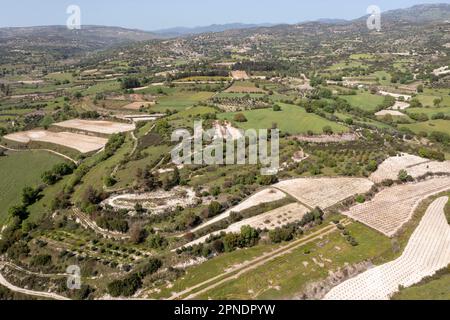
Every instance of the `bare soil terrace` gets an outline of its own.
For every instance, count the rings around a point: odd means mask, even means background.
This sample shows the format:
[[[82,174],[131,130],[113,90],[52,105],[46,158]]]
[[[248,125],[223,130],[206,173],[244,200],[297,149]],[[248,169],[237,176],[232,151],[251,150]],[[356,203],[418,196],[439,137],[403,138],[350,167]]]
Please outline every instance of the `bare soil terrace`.
[[[30,131],[27,131],[15,133],[4,136],[4,139],[25,144],[27,144],[33,141],[44,142],[60,145],[76,150],[82,153],[88,153],[102,149],[108,141],[108,139],[102,138],[67,132],[55,132],[40,130],[34,130]]]
[[[372,300],[389,299],[392,294],[398,291],[399,286],[407,287],[419,282],[425,277],[430,276],[450,263],[450,227],[447,222],[444,213],[444,207],[448,200],[448,197],[442,197],[433,202],[422,219],[418,227],[413,234],[402,256],[396,260],[369,270],[352,279],[346,281],[332,289],[326,296],[325,299],[332,300]]]
[[[299,178],[301,179],[286,180],[274,185],[274,187],[279,189],[295,198],[302,203],[311,208],[318,207],[325,209],[330,207],[352,196],[359,194],[363,194],[367,192],[372,188],[373,184],[370,180],[362,178],[320,178],[316,179],[312,178]]]
[[[376,195],[371,201],[354,206],[348,212],[342,213],[356,220],[390,237],[395,235],[406,222],[408,222],[418,204],[424,199],[433,195],[450,189],[450,178],[435,178],[416,183],[401,185],[385,189]]]
[[[94,133],[111,135],[112,134],[127,132],[131,131],[135,129],[135,125],[131,124],[115,122],[98,120],[91,120],[73,119],[54,124],[55,127],[70,129],[89,132]]]

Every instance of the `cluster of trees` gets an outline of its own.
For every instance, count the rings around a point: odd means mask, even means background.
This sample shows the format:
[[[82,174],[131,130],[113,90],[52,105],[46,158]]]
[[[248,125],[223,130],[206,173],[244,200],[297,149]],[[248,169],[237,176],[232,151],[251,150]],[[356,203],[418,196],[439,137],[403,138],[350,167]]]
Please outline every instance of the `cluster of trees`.
[[[269,96],[265,95],[261,97],[253,97],[248,94],[243,95],[245,96],[239,97],[215,97],[210,100],[214,105],[233,106],[238,106],[240,110],[248,110],[263,109],[268,108],[272,106],[272,102],[270,100]]]
[[[427,148],[423,147],[421,148],[420,148],[418,152],[420,157],[431,159],[439,161],[445,161],[445,154],[439,151],[437,151]]]
[[[141,84],[140,80],[134,77],[129,77],[121,80],[121,85],[122,89],[132,89],[137,88],[141,86]]]
[[[394,97],[387,95],[386,97],[385,95],[383,102],[379,105],[377,106],[376,110],[379,111],[387,109],[395,105],[396,100]]]
[[[430,135],[430,139],[437,142],[442,143],[446,145],[450,144],[450,135],[446,133],[437,131],[433,131]]]
[[[272,243],[278,243],[290,241],[293,239],[297,231],[296,227],[291,225],[289,226],[279,227],[269,232],[269,237]]]
[[[407,171],[403,169],[404,170],[400,170],[398,174],[398,180],[403,183],[410,182],[414,180],[412,176],[408,174],[408,172]]]
[[[48,185],[52,185],[59,181],[60,180],[65,176],[73,173],[75,166],[73,163],[67,164],[69,163],[62,163],[55,165],[52,169],[43,173],[41,177],[44,183]]]
[[[391,75],[391,83],[396,83],[405,84],[414,81],[414,76],[412,73],[408,72],[400,72],[398,71],[392,74]]]
[[[162,261],[156,258],[151,258],[139,271],[135,272],[123,279],[116,280],[108,284],[107,288],[109,293],[114,297],[129,297],[133,295],[136,291],[142,287],[143,281],[144,278],[157,272],[162,266]]]
[[[108,197],[108,196],[105,192],[94,189],[92,186],[88,186],[88,187],[85,191],[82,198],[82,208],[85,212],[92,213],[96,211],[97,209],[97,205]]]
[[[425,122],[429,120],[429,118],[427,114],[423,113],[408,113],[408,116],[412,119],[418,122]]]
[[[102,161],[103,161],[109,158],[113,155],[114,155],[117,150],[122,146],[125,141],[125,135],[121,133],[117,133],[119,134],[113,134],[109,139],[107,144],[106,144],[104,152],[102,156]]]
[[[10,207],[8,211],[10,217],[14,219],[18,219],[19,223],[27,219],[29,215],[28,208],[30,206],[39,200],[42,189],[41,187],[35,188],[29,187],[25,187],[22,191],[21,200],[21,204]]]
[[[434,120],[450,120],[450,116],[443,113],[444,112],[440,112],[438,113],[433,115],[432,118]]]
[[[233,120],[237,122],[244,123],[242,122],[246,122],[248,121],[244,114],[242,113],[238,113],[234,116]]]
[[[144,189],[146,190],[144,191],[150,192],[155,190],[162,186],[162,183],[157,176],[152,173],[151,170],[150,166],[146,166],[144,169],[138,168],[136,172],[136,178],[138,185]]]
[[[111,211],[104,211],[96,215],[97,216],[95,220],[98,226],[101,228],[113,231],[117,231],[122,233],[126,233],[129,229],[128,221],[124,218],[125,214],[121,211],[117,212]]]
[[[162,186],[164,190],[168,191],[177,186],[182,182],[179,170],[176,166],[171,176],[166,178],[162,181]]]
[[[101,116],[100,115],[97,111],[86,111],[79,114],[79,115],[81,119],[97,119]]]
[[[199,244],[194,246],[176,250],[178,253],[187,252],[195,256],[200,256],[207,257],[213,254],[220,254],[224,252],[231,252],[239,248],[243,248],[255,246],[259,242],[260,236],[260,232],[257,230],[249,226],[242,226],[240,233],[221,233],[220,235],[212,237],[207,239],[206,243]]]
[[[222,210],[222,206],[219,202],[215,201],[212,201],[207,208],[205,208],[202,212],[203,217],[206,219],[211,218],[218,215]]]

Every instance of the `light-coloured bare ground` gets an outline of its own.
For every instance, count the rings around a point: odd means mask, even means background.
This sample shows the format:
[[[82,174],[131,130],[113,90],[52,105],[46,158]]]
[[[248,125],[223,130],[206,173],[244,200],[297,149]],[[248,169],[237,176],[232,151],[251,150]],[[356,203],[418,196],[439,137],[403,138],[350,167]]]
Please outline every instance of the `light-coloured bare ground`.
[[[146,122],[151,121],[155,121],[166,115],[164,114],[134,114],[132,115],[117,115],[116,117],[120,119],[129,120],[130,120],[136,123],[136,122],[140,122],[144,121]]]
[[[134,110],[134,111],[142,109],[141,108],[141,107],[145,108],[150,107],[155,105],[155,102],[133,102],[131,103],[126,105],[121,108],[123,109],[130,110]]]
[[[22,288],[18,287],[13,284],[11,284],[0,272],[0,285],[4,286],[5,287],[14,292],[15,292],[27,295],[35,296],[47,299],[64,300],[70,300],[69,298],[56,294],[57,293],[47,292],[35,291]],[[1,265],[2,269],[4,268],[4,265]]]
[[[437,76],[448,74],[450,74],[450,70],[448,66],[443,66],[443,67],[435,69],[434,71],[433,69],[433,74]]]
[[[265,253],[255,258],[236,265],[230,268],[224,270],[224,272],[216,276],[190,287],[180,292],[174,292],[172,296],[169,298],[170,300],[179,299],[193,299],[199,295],[227,282],[238,278],[255,269],[273,260],[291,252],[296,249],[307,244],[322,238],[329,234],[337,231],[336,225],[330,224],[313,233],[309,234],[271,251]],[[341,224],[345,226],[349,225],[351,222],[342,219]]]
[[[106,99],[119,101],[138,102],[151,102],[156,100],[156,97],[153,96],[149,94],[138,94],[134,93],[133,94],[129,94],[123,95],[125,94],[118,95],[116,94],[110,95]]]
[[[368,179],[360,178],[298,178],[300,179],[286,180],[274,185],[277,188],[289,194],[302,203],[312,208],[319,207],[323,209],[327,208],[354,195],[365,193],[369,191],[374,184]]]
[[[415,209],[422,200],[433,195],[450,189],[450,178],[447,177],[443,178],[433,178],[421,182],[396,186],[383,190],[379,193],[370,201],[353,207],[344,214],[390,237],[395,235],[405,223],[409,221]]]
[[[40,130],[34,130],[30,131],[27,131],[15,133],[4,136],[4,139],[26,144],[33,141],[50,143],[67,147],[77,150],[82,153],[88,153],[102,149],[107,144],[108,140],[104,138],[90,136],[66,132],[55,132]]]
[[[410,107],[410,104],[406,102],[398,101],[396,101],[394,105],[394,106],[391,107],[392,110],[404,110]]]
[[[123,233],[111,231],[100,228],[95,221],[91,220],[88,216],[81,212],[78,208],[74,208],[73,210],[73,214],[75,218],[75,221],[81,225],[85,228],[93,230],[95,232],[101,236],[107,238],[115,239],[120,240],[129,238],[130,237],[125,234],[121,234]]]
[[[134,210],[136,203],[141,204],[146,209],[150,210],[152,214],[157,214],[169,209],[173,209],[178,206],[185,207],[196,204],[197,199],[195,193],[192,189],[188,189],[179,187],[169,191],[159,190],[157,191],[139,194],[125,194],[113,196],[105,200],[102,204],[104,205],[108,205],[116,209],[121,209]]]
[[[367,271],[335,287],[326,295],[325,299],[332,300],[376,300],[389,299],[394,293],[398,291],[399,286],[408,287],[417,283],[427,276],[432,276],[436,272],[450,264],[450,228],[444,214],[444,207],[448,201],[448,197],[443,197],[436,200],[428,209],[420,224],[411,237],[405,250],[401,257],[396,260],[374,268]]]
[[[405,169],[408,173],[408,174],[415,178],[419,177],[429,172],[432,173],[450,173],[450,161],[439,162],[430,160],[413,155],[407,154],[402,154],[400,155],[386,159],[369,178],[372,182],[378,183],[388,179],[396,180],[400,171]]]
[[[44,82],[43,80],[21,80],[23,81],[18,81],[19,84],[33,85],[34,84],[40,84]]]
[[[379,91],[380,94],[384,96],[391,96],[397,99],[402,98],[405,100],[403,101],[407,101],[411,100],[412,97],[409,95],[400,94],[388,92],[386,91]]]
[[[222,232],[229,233],[240,233],[242,226],[250,226],[256,229],[263,229],[272,230],[294,222],[300,221],[305,214],[309,212],[308,208],[298,203],[294,203],[266,212],[266,213],[249,218],[230,225],[228,228],[211,233],[189,243],[185,246],[191,246],[205,242],[210,236],[218,235]]]
[[[61,128],[66,128],[84,131],[95,133],[106,134],[112,134],[132,131],[135,129],[135,125],[131,124],[116,122],[97,120],[91,120],[74,119],[61,122],[53,125]]]
[[[398,116],[404,117],[407,116],[403,113],[399,111],[395,110],[382,110],[374,114],[377,116],[387,116],[385,115]]]
[[[243,137],[243,130],[241,130],[232,126],[232,124],[226,121],[221,123],[222,122],[217,121],[214,123],[215,135],[218,138],[223,138],[221,139],[229,138],[233,140],[237,140]]]
[[[354,133],[345,133],[341,135],[337,134],[331,135],[323,135],[305,136],[307,135],[294,136],[295,139],[299,141],[309,142],[316,143],[322,143],[345,142],[354,141],[358,140],[358,135]]]
[[[208,221],[192,230],[190,232],[195,232],[208,226],[215,223],[225,219],[229,217],[232,212],[238,213],[245,210],[256,206],[264,203],[268,203],[280,200],[286,197],[286,194],[285,194],[279,190],[273,188],[269,188],[258,192],[236,206],[230,209]]]
[[[267,93],[264,90],[255,86],[249,85],[245,85],[241,83],[237,82],[235,82],[232,86],[224,91],[224,92],[229,93]]]
[[[235,80],[246,80],[250,79],[246,71],[240,71],[236,70],[238,71],[232,71],[231,73],[231,77]]]

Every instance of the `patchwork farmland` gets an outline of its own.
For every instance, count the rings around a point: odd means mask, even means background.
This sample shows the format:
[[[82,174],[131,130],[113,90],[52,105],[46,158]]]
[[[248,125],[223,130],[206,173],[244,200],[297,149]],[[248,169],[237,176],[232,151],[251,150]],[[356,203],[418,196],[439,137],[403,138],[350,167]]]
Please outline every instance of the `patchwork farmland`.
[[[122,123],[107,121],[89,120],[73,119],[54,124],[54,126],[63,130],[67,129],[94,134],[102,134],[109,135],[117,133],[129,132],[135,129],[134,125],[126,123]]]
[[[104,138],[89,136],[81,134],[77,134],[68,132],[61,132],[43,131],[45,130],[37,131],[27,131],[11,134],[4,136],[4,139],[16,142],[23,144],[27,144],[33,141],[50,143],[67,147],[78,151],[82,153],[88,153],[100,150],[105,146],[108,140]]]
[[[419,225],[412,235],[401,257],[394,261],[378,266],[363,273],[352,279],[346,281],[332,289],[325,298],[333,300],[387,300],[396,292],[400,286],[408,287],[419,282],[424,278],[433,275],[434,273],[450,264],[450,227],[445,218],[444,212],[444,208],[448,201],[448,197],[444,197],[438,199],[431,204]]]
[[[421,5],[382,13],[382,32],[365,29],[366,11],[346,21],[332,20],[268,26],[219,25],[175,31],[147,32],[123,28],[83,25],[82,30],[70,31],[60,26],[0,28],[0,272],[0,299],[44,298],[83,300],[136,299],[316,300],[329,299],[436,299],[449,298],[448,223],[450,216],[450,53],[449,35],[450,4]],[[81,274],[81,291],[67,288],[68,266],[79,266]],[[258,140],[256,164],[252,160],[253,140],[242,135],[246,129],[269,136]],[[174,162],[176,147],[186,143],[192,148],[187,152],[184,163]],[[210,5],[193,14],[191,5],[184,6],[186,19],[209,15]],[[210,137],[227,142],[228,161],[222,163],[220,145],[215,149]],[[199,122],[207,133],[200,143],[193,126]],[[267,172],[266,152],[279,167]],[[125,20],[132,7],[123,6],[120,18]],[[192,151],[193,141],[203,152]],[[141,4],[143,13],[150,4]]]
[[[367,179],[351,178],[319,178],[317,179],[296,179],[283,181],[273,186],[292,196],[302,203],[311,208],[320,207],[325,209],[355,195],[365,193],[369,191],[373,185],[373,183]]]
[[[450,178],[446,177],[444,178],[438,178],[430,179],[420,182],[412,183],[388,188],[383,190],[374,197],[371,201],[352,207],[349,211],[344,213],[346,215],[369,226],[390,237],[394,236],[407,221],[412,217],[413,213],[419,202],[431,196],[450,189]]]

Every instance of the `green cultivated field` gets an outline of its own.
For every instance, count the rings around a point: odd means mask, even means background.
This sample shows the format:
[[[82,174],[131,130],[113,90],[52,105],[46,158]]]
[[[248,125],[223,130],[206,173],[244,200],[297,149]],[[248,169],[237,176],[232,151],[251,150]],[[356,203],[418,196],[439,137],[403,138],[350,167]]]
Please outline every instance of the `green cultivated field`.
[[[423,122],[405,125],[401,126],[404,127],[408,128],[414,132],[417,133],[424,132],[431,133],[434,131],[443,132],[449,134],[450,134],[450,121],[446,120],[432,120],[424,122]]]
[[[346,127],[323,118],[315,114],[308,113],[302,108],[297,106],[285,104],[280,104],[282,111],[276,112],[271,109],[250,110],[242,112],[244,114],[248,121],[243,123],[234,123],[244,129],[270,129],[275,122],[282,132],[286,132],[292,134],[299,134],[306,133],[310,130],[317,134],[322,134],[324,126],[330,126],[336,134],[349,131]],[[233,121],[234,117],[236,113],[225,113],[217,115],[219,119]]]
[[[157,99],[157,105],[151,108],[154,111],[159,111],[163,112],[168,109],[175,110],[179,111],[188,107],[190,107],[201,101],[208,100],[215,93],[209,92],[191,92],[177,91],[172,94]]]
[[[343,98],[349,102],[351,106],[356,107],[362,109],[366,111],[375,111],[376,107],[382,103],[383,103],[384,99],[384,97],[378,95],[374,95],[364,91],[359,91],[357,95],[343,96],[341,97]]]
[[[76,202],[81,200],[84,194],[88,187],[92,187],[97,190],[102,190],[104,183],[104,178],[111,174],[117,164],[124,158],[127,153],[131,152],[134,142],[128,135],[125,142],[115,153],[115,154],[106,160],[101,162],[97,165],[84,176],[82,180],[84,182],[79,186],[77,187],[74,193],[73,198]]]
[[[402,290],[392,298],[395,300],[450,300],[450,273],[442,276],[437,279],[429,281],[423,284],[421,284],[408,288]]]
[[[426,114],[430,117],[431,117],[436,114],[441,113],[442,113],[446,115],[450,115],[450,105],[449,107],[431,108],[409,108],[408,107],[407,112],[412,113],[422,113]]]
[[[418,95],[418,98],[421,103],[425,106],[433,107],[434,105],[434,100],[438,98],[442,98],[443,100],[441,104],[441,107],[446,106],[446,107],[450,107],[450,90],[446,89],[426,89],[425,88],[424,93]]]
[[[28,152],[14,152],[8,153],[8,156],[0,157],[0,181],[2,182],[0,185],[0,223],[4,223],[7,218],[7,214],[9,207],[20,203],[20,196],[23,188],[27,186],[37,187],[41,182],[41,174],[50,169],[56,164],[64,161],[59,157],[50,153],[42,151],[30,151]]]

